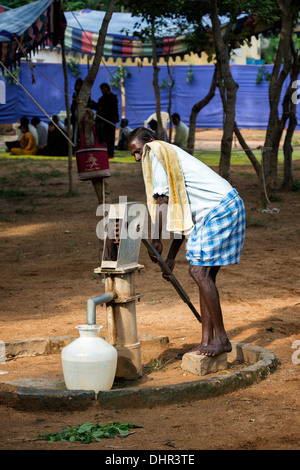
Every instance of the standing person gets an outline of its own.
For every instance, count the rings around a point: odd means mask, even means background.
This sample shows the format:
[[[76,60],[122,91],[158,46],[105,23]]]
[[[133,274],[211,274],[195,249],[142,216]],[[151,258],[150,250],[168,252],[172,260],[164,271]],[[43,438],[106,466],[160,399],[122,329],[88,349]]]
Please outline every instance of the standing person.
[[[118,144],[116,148],[118,150],[128,150],[128,141],[129,135],[132,130],[128,125],[128,121],[126,118],[122,118],[120,123],[120,127]]]
[[[182,122],[179,114],[175,112],[172,116],[172,121],[173,123],[176,127],[175,133],[174,144],[181,148],[186,150],[187,148],[188,137],[189,133],[189,129],[187,125]]]
[[[33,134],[29,131],[29,127],[27,123],[23,122],[20,127],[21,132],[22,136],[20,140],[20,146],[11,148],[10,150],[13,155],[35,155],[37,150],[37,146],[36,139]]]
[[[137,162],[141,161],[146,192],[148,209],[152,220],[159,224],[159,235],[152,242],[161,255],[163,248],[161,237],[163,206],[167,207],[166,229],[175,234],[166,259],[167,264],[173,271],[177,252],[187,236],[186,257],[189,263],[189,273],[199,287],[200,307],[202,319],[202,341],[196,349],[198,354],[214,356],[231,351],[232,347],[224,327],[221,307],[215,279],[222,265],[239,264],[245,233],[245,211],[243,202],[234,188],[224,179],[204,164],[183,150],[171,144],[155,140],[150,130],[143,128],[138,128],[131,133],[129,139],[129,149]],[[152,261],[157,262],[156,258],[150,255]]]
[[[97,104],[91,101],[91,107],[96,110],[96,132],[99,143],[105,142],[107,145],[107,150],[109,158],[114,158],[115,129],[115,125],[119,120],[118,104],[118,100],[116,95],[112,93],[110,87],[107,83],[103,83],[99,86],[102,92],[102,96],[98,100]],[[105,119],[101,119],[102,116]]]
[[[36,129],[38,137],[38,142],[39,146],[43,146],[43,145],[47,144],[48,132],[48,127],[46,123],[40,120],[41,119],[37,117],[33,117],[31,121],[32,126]]]

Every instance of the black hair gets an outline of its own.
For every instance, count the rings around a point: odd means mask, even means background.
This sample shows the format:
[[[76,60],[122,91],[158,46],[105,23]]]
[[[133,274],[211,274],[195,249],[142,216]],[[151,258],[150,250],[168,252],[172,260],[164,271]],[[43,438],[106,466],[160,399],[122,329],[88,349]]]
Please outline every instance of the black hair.
[[[149,123],[150,128],[154,131],[156,131],[158,127],[157,121],[154,119],[152,119]]]
[[[149,129],[142,127],[134,129],[129,135],[128,142],[129,143],[136,138],[141,142],[144,143],[146,143],[154,139],[155,141],[155,134]]]
[[[180,121],[180,115],[177,113],[173,113],[172,116],[172,118],[178,118]]]
[[[100,85],[100,89],[104,88],[103,87],[108,89],[110,91],[111,90],[109,84],[105,82]]]
[[[41,122],[39,117],[33,117],[31,121],[32,126],[33,125],[38,124]]]
[[[124,127],[128,125],[128,119],[124,118],[122,118],[120,123],[121,127],[124,126]]]

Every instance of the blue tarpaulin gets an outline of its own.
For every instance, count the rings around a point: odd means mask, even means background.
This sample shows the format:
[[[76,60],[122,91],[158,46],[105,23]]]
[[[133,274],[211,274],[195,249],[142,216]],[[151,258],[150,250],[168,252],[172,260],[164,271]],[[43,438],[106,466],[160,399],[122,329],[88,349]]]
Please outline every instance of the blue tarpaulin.
[[[239,128],[249,128],[266,129],[269,115],[269,103],[268,99],[269,83],[265,80],[256,85],[256,79],[260,65],[232,65],[231,69],[233,77],[239,85],[237,93],[236,112],[236,120]],[[31,74],[28,63],[21,63],[19,81],[49,115],[56,114],[65,109],[64,86],[63,70],[60,64],[36,64],[34,71],[36,83],[32,85]],[[188,125],[192,106],[203,98],[208,92],[214,70],[214,66],[207,65],[199,66],[192,65],[191,70],[193,74],[192,78],[188,83],[188,66],[177,66],[173,68],[175,83],[172,96],[172,112],[178,112],[184,122]],[[125,113],[131,128],[141,126],[148,117],[155,112],[155,97],[152,83],[153,77],[153,69],[150,65],[140,68],[134,67],[128,67],[131,76],[125,78],[125,94],[126,98]],[[6,105],[0,104],[0,123],[16,122],[22,116],[32,117],[37,116],[43,120],[47,120],[40,110],[36,105],[18,85],[6,83]],[[197,118],[197,128],[222,128],[223,122],[223,109],[218,89],[215,96],[207,106],[202,109]],[[91,92],[91,97],[96,102],[101,95],[99,85],[103,82],[110,83],[111,76],[116,73],[116,66],[101,67]],[[168,111],[169,86],[161,90],[161,111]],[[159,82],[161,86],[164,79],[168,79],[167,66],[160,66]],[[72,97],[76,79],[69,70],[69,92]],[[121,91],[117,88],[113,88],[113,92],[117,94],[119,103],[119,115],[122,116],[121,103]],[[85,78],[87,71],[87,65],[80,65],[81,78]],[[298,104],[297,109],[298,124],[300,121],[300,109]],[[283,95],[288,85],[287,79],[283,88]],[[46,76],[57,85],[55,86],[44,77]],[[271,70],[272,66],[265,66],[267,70]],[[278,109],[281,116],[281,102]],[[6,80],[1,75],[0,80]]]

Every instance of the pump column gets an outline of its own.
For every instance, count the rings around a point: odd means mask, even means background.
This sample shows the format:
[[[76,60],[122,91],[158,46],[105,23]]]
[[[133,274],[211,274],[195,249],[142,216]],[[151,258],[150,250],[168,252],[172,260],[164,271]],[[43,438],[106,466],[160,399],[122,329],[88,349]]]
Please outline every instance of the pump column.
[[[142,376],[141,346],[138,340],[136,318],[136,300],[142,296],[135,293],[135,271],[141,266],[119,270],[101,269],[102,274],[105,274],[105,292],[114,292],[117,294],[114,300],[106,304],[106,308],[108,331],[108,342],[114,346],[117,350],[118,354],[116,377],[127,379],[134,379]]]

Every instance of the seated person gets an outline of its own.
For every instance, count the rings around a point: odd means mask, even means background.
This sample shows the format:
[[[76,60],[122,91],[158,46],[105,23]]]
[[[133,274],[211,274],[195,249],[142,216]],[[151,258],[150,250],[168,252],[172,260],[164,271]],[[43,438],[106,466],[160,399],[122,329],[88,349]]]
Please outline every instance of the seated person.
[[[155,139],[158,139],[158,124],[156,120],[154,119],[153,119],[149,122],[149,126],[151,130],[152,130],[155,135]],[[168,142],[168,138],[167,133],[165,128],[163,128],[164,134],[164,141]]]
[[[187,149],[188,138],[189,134],[189,128],[186,124],[182,122],[179,114],[175,112],[172,116],[172,121],[173,123],[176,127],[175,135],[174,144],[181,148],[185,150]]]
[[[125,118],[123,118],[120,123],[120,127],[119,138],[118,144],[116,148],[118,150],[128,150],[128,139],[129,135],[132,130],[128,125],[128,120]]]
[[[47,144],[43,145],[38,150],[38,155],[53,156],[68,156],[68,141],[63,130],[58,130],[54,124],[50,120],[48,128],[48,137]]]
[[[11,148],[15,148],[20,147],[20,142],[23,135],[21,129],[21,128],[24,124],[28,129],[31,134],[35,137],[37,148],[39,144],[39,140],[38,135],[36,128],[33,125],[29,123],[29,119],[26,117],[22,117],[20,120],[20,126],[17,128],[20,129],[20,133],[16,141],[9,141],[5,142],[6,147],[10,152]]]
[[[48,131],[48,127],[46,123],[42,121],[41,121],[39,117],[33,117],[31,121],[32,126],[36,129],[38,137],[38,145],[39,147],[46,144],[47,143]]]
[[[23,123],[20,127],[21,132],[22,136],[20,140],[20,146],[18,147],[12,147],[10,150],[12,155],[35,155],[37,150],[37,145],[36,140],[34,136],[31,132],[29,132],[28,124]]]

